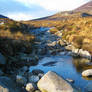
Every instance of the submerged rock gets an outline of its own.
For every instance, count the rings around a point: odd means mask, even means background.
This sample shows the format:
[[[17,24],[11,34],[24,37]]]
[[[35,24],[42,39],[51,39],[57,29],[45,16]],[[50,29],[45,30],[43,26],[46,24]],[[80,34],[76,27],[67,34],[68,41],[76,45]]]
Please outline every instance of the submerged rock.
[[[82,72],[82,76],[88,77],[92,76],[92,69],[87,69],[89,70],[86,70]]]
[[[66,80],[71,83],[74,83],[74,80],[67,78]]]
[[[50,71],[44,75],[39,81],[37,85],[38,85],[38,87],[41,91],[42,92],[77,92],[69,83],[62,78],[57,75],[56,73]]]

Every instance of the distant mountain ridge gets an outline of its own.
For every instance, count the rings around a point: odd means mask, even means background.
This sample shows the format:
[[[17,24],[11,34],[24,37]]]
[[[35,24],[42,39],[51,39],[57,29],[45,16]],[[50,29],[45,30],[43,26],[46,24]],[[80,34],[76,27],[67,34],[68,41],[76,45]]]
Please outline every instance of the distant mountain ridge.
[[[68,11],[60,12],[51,16],[46,16],[48,17],[39,18],[32,21],[39,20],[37,21],[42,20],[60,20],[72,18],[79,17],[92,17],[92,0],[91,1],[85,4],[74,10],[70,11]]]
[[[0,14],[0,18],[9,18],[5,16],[4,16]]]

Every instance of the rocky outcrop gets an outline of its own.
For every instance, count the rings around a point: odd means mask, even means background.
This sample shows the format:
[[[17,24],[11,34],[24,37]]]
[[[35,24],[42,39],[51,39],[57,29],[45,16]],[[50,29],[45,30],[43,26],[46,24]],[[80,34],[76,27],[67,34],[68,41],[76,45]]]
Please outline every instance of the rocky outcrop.
[[[92,76],[92,69],[87,69],[89,70],[86,70],[82,72],[82,76],[83,76],[87,77]]]
[[[76,90],[66,81],[62,78],[57,75],[56,73],[50,71],[44,75],[39,81],[37,85],[38,85],[38,87],[41,91],[42,92],[76,92]]]

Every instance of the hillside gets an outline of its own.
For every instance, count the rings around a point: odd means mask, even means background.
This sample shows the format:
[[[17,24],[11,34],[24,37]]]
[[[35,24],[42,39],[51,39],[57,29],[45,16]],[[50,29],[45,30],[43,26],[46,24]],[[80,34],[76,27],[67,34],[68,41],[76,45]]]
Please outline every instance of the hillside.
[[[69,42],[74,44],[77,48],[81,48],[88,51],[92,54],[92,17],[91,13],[88,12],[89,11],[91,12],[92,10],[92,1],[88,3],[76,9],[77,10],[69,11],[61,12],[51,16],[35,20],[28,21],[24,21],[23,23],[33,25],[31,26],[38,27],[55,27],[59,30],[58,31],[62,30],[63,34],[63,39]],[[56,31],[57,33],[57,30],[54,30],[54,32]]]
[[[12,20],[7,18],[8,19],[4,18],[1,18],[0,21],[0,52],[4,54],[5,56],[9,56],[16,55],[17,52],[21,50],[21,48],[25,48],[30,50],[29,51],[30,51],[32,45],[33,39],[34,41],[34,36],[28,33],[29,27],[28,25],[18,22]],[[27,52],[28,50],[25,51]]]
[[[81,6],[74,10],[74,11],[79,12],[90,12],[88,13],[92,14],[92,0],[91,1]]]

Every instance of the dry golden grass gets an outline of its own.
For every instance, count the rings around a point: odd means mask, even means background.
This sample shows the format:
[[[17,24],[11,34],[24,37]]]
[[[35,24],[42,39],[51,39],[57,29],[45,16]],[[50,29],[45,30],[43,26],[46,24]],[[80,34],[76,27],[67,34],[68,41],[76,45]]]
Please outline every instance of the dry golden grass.
[[[91,54],[92,52],[92,17],[74,17],[70,18],[68,20],[68,18],[64,20],[39,20],[24,22],[25,24],[29,24],[35,27],[42,27],[40,26],[47,27],[55,27],[59,30],[64,30],[62,31],[63,33],[62,39],[63,37],[63,39],[68,41],[68,42],[72,43],[78,48],[83,48],[84,50],[88,50]],[[53,33],[56,32],[54,29]]]

